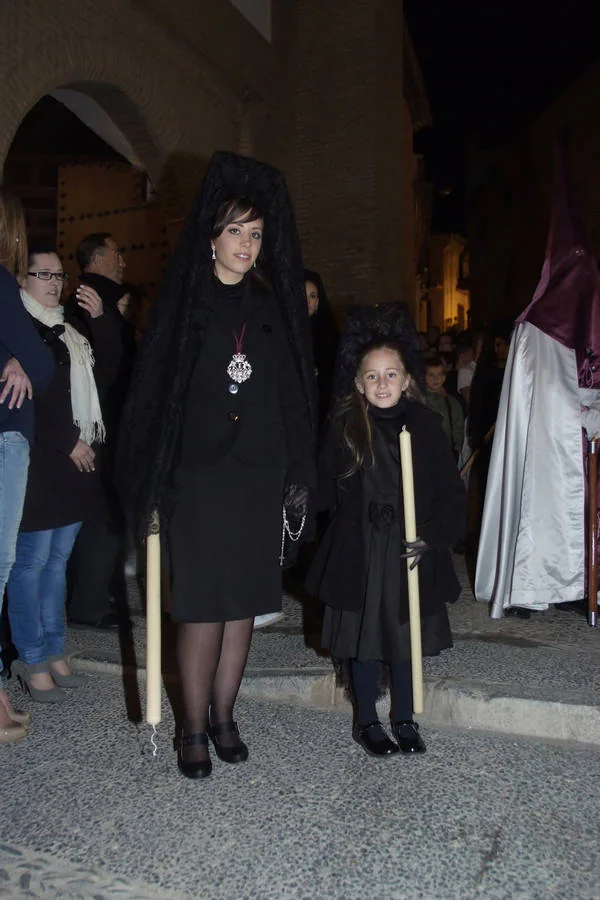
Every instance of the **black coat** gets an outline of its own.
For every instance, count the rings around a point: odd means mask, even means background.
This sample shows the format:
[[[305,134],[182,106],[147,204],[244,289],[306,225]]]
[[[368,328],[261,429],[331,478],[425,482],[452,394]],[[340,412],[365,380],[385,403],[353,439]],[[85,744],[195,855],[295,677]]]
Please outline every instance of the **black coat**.
[[[104,448],[105,454],[112,458],[118,435],[119,422],[125,401],[136,353],[135,330],[119,311],[118,302],[124,295],[132,290],[130,286],[118,283],[104,276],[85,272],[80,277],[80,281],[96,290],[102,301],[104,312],[102,318],[110,327],[112,334],[111,359],[103,361],[111,367],[110,378],[99,381],[99,396],[108,437]],[[96,340],[95,321],[91,319],[88,313],[77,305],[75,298],[72,298],[69,305],[69,313],[79,330],[85,334],[94,349]]]
[[[393,423],[400,430],[404,424],[411,433],[414,473],[417,532],[430,548],[423,556],[418,566],[422,609],[434,608],[441,602],[455,602],[460,592],[460,586],[453,567],[450,549],[463,534],[465,513],[465,491],[437,414],[415,401],[401,401],[401,411]],[[365,585],[362,492],[360,471],[341,481],[338,476],[348,469],[350,461],[341,440],[341,424],[339,418],[330,429],[319,462],[319,505],[335,512],[307,577],[306,586],[311,593],[333,608],[359,611],[363,606]],[[401,497],[398,508],[403,509]]]
[[[172,616],[182,621],[228,621],[251,617],[281,608],[281,571],[278,560],[281,546],[283,492],[286,482],[313,487],[316,482],[310,416],[275,296],[253,280],[241,285],[217,286],[217,301],[196,361],[184,403],[179,467],[174,472],[175,509],[168,528],[172,579]],[[242,352],[253,372],[232,394],[228,366],[236,349],[234,333],[240,336],[245,325]]]
[[[184,429],[181,452],[181,463],[185,468],[197,465],[209,465],[230,455],[247,466],[282,470],[286,484],[315,485],[312,431],[306,401],[289,345],[276,298],[261,282],[251,279],[251,290],[243,300],[237,316],[233,319],[223,310],[216,309],[192,377],[183,420],[196,426]],[[235,351],[234,331],[240,332],[243,322],[246,326],[242,349],[253,368],[251,378],[240,384],[236,394],[229,393],[228,386],[232,383],[226,369]]]
[[[77,303],[76,296],[71,297],[67,307],[68,316],[78,330],[88,338],[96,356],[100,356],[103,367],[100,375],[97,379],[99,397],[106,433],[105,442],[96,448],[105,497],[108,520],[115,529],[123,528],[125,524],[120,502],[114,483],[114,469],[118,440],[120,421],[134,364],[136,351],[135,330],[119,311],[118,302],[122,296],[131,290],[130,286],[118,283],[104,276],[91,273],[83,273],[79,280],[96,290],[103,303],[104,314],[94,321]],[[103,322],[104,334],[98,335],[97,322]],[[105,332],[110,334],[109,342],[105,342]],[[100,339],[100,347],[96,346]]]
[[[20,530],[25,532],[53,529],[77,522],[98,518],[106,514],[100,482],[100,464],[92,473],[80,472],[69,456],[81,434],[73,421],[70,391],[70,357],[66,345],[53,329],[32,318],[33,323],[44,342],[52,352],[56,368],[54,376],[47,391],[35,399],[35,439],[31,449],[26,495]],[[94,350],[95,360],[94,373],[97,383],[108,385],[115,376],[114,357],[116,335],[109,320],[102,316],[91,320],[90,330],[94,337]],[[71,323],[78,327],[75,319]]]

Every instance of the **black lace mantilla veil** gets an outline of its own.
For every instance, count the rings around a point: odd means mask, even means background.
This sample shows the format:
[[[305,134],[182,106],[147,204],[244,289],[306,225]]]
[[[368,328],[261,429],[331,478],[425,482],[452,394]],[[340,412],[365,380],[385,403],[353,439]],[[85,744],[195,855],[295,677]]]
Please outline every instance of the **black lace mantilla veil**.
[[[422,390],[424,386],[424,362],[415,326],[408,306],[405,302],[399,301],[368,306],[364,305],[353,306],[349,309],[339,345],[333,382],[332,401],[332,412],[342,399],[351,392],[360,356],[367,345],[376,340],[390,340],[399,345],[404,353],[409,374],[413,376]]]
[[[277,297],[290,344],[290,364],[296,366],[303,386],[313,425],[316,421],[314,371],[300,247],[291,203],[283,175],[270,165],[220,150],[213,155],[200,192],[185,223],[152,314],[147,332],[139,349],[121,424],[116,472],[119,490],[128,519],[140,537],[146,534],[154,511],[158,509],[161,525],[171,518],[176,495],[171,480],[179,446],[185,393],[215,302],[211,279],[213,271],[210,240],[215,213],[222,202],[230,198],[244,197],[256,204],[265,216],[262,248],[257,271]]]

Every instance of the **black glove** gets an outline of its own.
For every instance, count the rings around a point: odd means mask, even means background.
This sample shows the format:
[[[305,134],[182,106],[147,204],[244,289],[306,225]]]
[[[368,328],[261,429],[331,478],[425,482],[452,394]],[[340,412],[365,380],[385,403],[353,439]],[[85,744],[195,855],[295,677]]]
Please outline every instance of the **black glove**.
[[[411,571],[417,566],[425,552],[429,550],[427,543],[418,537],[414,542],[404,541],[403,542],[408,551],[400,555],[402,559],[411,559],[412,561],[409,567]]]
[[[299,538],[292,540],[289,533],[299,532],[304,523],[303,519],[308,513],[309,490],[305,486],[293,484],[287,486],[284,492],[283,502],[288,523],[283,533],[283,542],[281,563],[284,569],[292,567],[297,561],[300,542]]]
[[[306,486],[294,484],[290,484],[286,488],[284,492],[283,502],[286,509],[287,514],[299,519],[307,515],[308,511],[309,490]]]

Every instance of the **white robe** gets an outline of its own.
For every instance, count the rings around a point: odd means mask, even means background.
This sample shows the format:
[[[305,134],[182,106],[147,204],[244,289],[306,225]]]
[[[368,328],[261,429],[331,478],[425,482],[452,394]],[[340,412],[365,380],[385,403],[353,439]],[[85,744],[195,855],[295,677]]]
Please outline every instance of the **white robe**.
[[[585,495],[582,441],[582,420],[576,354],[526,321],[517,326],[512,338],[502,389],[491,457],[476,570],[475,593],[478,600],[492,602],[492,618],[502,618],[505,610],[512,606],[544,611],[550,604],[581,600],[585,595],[584,575],[585,543]]]

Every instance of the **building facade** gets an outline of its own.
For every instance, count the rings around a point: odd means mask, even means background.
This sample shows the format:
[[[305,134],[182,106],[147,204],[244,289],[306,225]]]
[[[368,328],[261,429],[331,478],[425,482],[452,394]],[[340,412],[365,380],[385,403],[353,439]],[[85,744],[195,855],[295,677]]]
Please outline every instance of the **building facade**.
[[[600,256],[600,169],[597,162],[600,155],[600,120],[597,113],[600,100],[600,64],[595,64],[585,75],[570,86],[516,139],[491,152],[474,154],[470,165],[469,236],[473,317],[479,322],[492,322],[495,318],[518,315],[530,301],[540,276],[550,221],[554,167],[557,143],[562,144],[570,187],[597,257]]]
[[[466,329],[470,323],[469,256],[465,238],[456,234],[432,234],[428,241],[427,287],[423,294],[426,310],[421,309],[419,328],[424,331],[429,325],[437,326],[442,332],[451,328]]]
[[[156,0],[55,0],[51,5],[30,0],[11,0],[0,7],[0,80],[4,88],[0,102],[0,165],[4,164],[17,130],[30,109],[48,94],[97,124],[103,114],[105,133],[133,167],[147,173],[151,190],[141,202],[153,203],[172,245],[214,149],[229,149],[266,160],[284,170],[293,197],[306,263],[322,272],[333,301],[340,309],[351,303],[406,297],[416,310],[415,269],[425,216],[414,212],[419,191],[418,162],[412,151],[412,132],[430,121],[417,61],[406,35],[400,0],[224,0],[181,0],[177,4]]]

